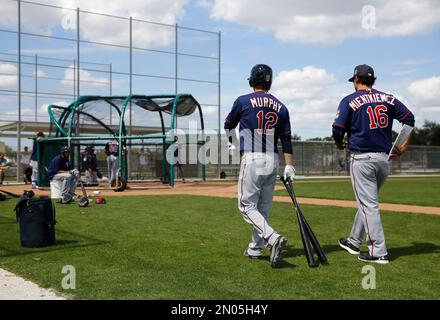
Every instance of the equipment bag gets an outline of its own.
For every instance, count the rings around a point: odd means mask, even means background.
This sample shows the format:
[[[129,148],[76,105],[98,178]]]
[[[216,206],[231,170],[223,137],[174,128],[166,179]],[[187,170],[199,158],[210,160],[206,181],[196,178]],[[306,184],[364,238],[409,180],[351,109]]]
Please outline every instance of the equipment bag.
[[[43,247],[55,244],[55,226],[56,222],[55,217],[55,209],[50,198],[44,198],[32,199],[33,193],[31,192],[25,192],[18,202],[15,208],[16,216],[19,223],[20,236],[21,246],[30,248]]]

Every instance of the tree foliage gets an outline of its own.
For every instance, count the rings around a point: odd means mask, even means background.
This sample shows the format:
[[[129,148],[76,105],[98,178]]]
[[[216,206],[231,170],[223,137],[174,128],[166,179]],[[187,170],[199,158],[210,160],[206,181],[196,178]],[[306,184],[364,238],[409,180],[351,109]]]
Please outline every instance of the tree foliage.
[[[440,123],[433,121],[425,120],[424,125],[420,128],[415,128],[411,137],[410,144],[415,145],[425,145],[440,146]]]

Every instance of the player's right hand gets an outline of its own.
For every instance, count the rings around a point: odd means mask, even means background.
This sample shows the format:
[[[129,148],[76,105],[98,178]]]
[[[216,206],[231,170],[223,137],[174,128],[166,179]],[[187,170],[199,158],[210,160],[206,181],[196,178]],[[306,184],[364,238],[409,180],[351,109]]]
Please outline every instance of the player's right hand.
[[[286,180],[288,179],[293,182],[293,181],[295,177],[296,170],[295,169],[292,165],[286,165],[284,171],[284,179]]]
[[[342,150],[346,148],[346,143],[344,142],[339,142],[341,143],[336,143],[337,148],[340,150]]]
[[[74,176],[78,176],[80,173],[78,169],[74,169],[70,171],[70,174]]]

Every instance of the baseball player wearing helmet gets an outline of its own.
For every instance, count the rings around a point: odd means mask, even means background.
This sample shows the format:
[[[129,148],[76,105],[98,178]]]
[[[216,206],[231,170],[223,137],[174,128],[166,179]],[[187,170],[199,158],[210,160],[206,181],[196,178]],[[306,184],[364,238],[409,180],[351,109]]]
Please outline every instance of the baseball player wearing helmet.
[[[82,163],[82,167],[85,173],[85,184],[88,185],[92,186],[96,186],[98,185],[97,166],[97,158],[95,152],[94,154],[94,149],[93,145],[90,145],[85,148],[83,155]]]
[[[60,151],[60,154],[53,158],[50,163],[48,169],[48,176],[49,180],[62,180],[61,203],[64,204],[68,204],[73,200],[74,194],[79,176],[80,172],[76,169],[73,169],[69,161],[70,151],[69,147],[63,146]]]
[[[241,166],[238,185],[238,207],[246,222],[253,226],[252,239],[244,253],[249,258],[258,259],[262,257],[265,245],[270,251],[271,267],[279,267],[282,259],[282,251],[287,243],[287,239],[275,231],[268,223],[269,211],[272,205],[273,193],[276,180],[278,165],[278,157],[277,142],[281,138],[286,166],[284,172],[285,177],[293,180],[295,173],[293,163],[290,120],[287,107],[269,92],[272,82],[272,70],[268,65],[258,64],[252,68],[248,84],[253,88],[253,92],[239,97],[235,100],[231,111],[225,121],[224,127],[231,143],[234,139],[234,129],[240,123],[240,140]]]
[[[372,88],[376,80],[373,68],[367,65],[360,65],[355,68],[353,77],[348,80],[354,84],[355,92],[343,98],[339,105],[336,118],[333,124],[333,136],[337,146],[341,150],[345,148],[344,135],[348,134],[348,146],[350,153],[350,172],[352,184],[358,207],[351,233],[348,239],[339,239],[339,245],[351,254],[358,255],[361,261],[385,264],[390,262],[385,242],[385,238],[379,211],[378,192],[388,176],[389,170],[388,153],[392,146],[392,127],[394,119],[413,128],[415,123],[414,115],[405,105],[392,95]],[[366,235],[367,237],[369,251],[365,254],[360,254],[360,247]],[[407,143],[405,147],[391,152],[391,159],[400,155],[406,150]]]

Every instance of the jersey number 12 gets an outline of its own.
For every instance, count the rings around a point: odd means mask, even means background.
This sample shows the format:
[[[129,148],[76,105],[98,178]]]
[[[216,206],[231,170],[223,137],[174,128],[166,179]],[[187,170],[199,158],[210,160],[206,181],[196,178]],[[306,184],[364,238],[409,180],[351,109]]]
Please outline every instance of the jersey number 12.
[[[373,108],[372,106],[369,106],[366,111],[369,117],[370,123],[370,129],[376,129],[377,127],[382,128],[384,128],[388,126],[388,115],[386,114],[387,110],[387,107],[383,105],[378,105]]]
[[[277,124],[278,120],[278,115],[274,112],[268,112],[265,116],[263,111],[259,111],[257,115],[258,123],[258,128],[259,132],[264,133],[271,133],[273,129],[273,127]],[[265,123],[264,123],[264,119],[266,120]],[[264,124],[264,128],[263,127],[263,122]]]

